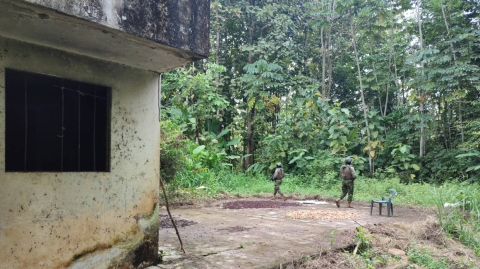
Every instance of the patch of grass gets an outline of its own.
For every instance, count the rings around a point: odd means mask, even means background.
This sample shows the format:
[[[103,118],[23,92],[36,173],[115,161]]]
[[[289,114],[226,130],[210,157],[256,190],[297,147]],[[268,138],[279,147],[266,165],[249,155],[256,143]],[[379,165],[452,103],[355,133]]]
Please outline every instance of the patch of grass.
[[[269,176],[261,174],[251,175],[244,173],[237,173],[227,170],[217,170],[210,169],[197,172],[189,171],[182,171],[178,173],[175,178],[175,186],[176,190],[170,190],[170,193],[175,192],[177,196],[184,196],[186,199],[189,195],[196,199],[200,199],[217,195],[219,191],[225,191],[234,195],[248,195],[264,193],[273,193],[274,183],[268,180]],[[421,184],[416,183],[410,184],[403,184],[398,177],[382,179],[381,180],[363,177],[355,179],[354,201],[370,202],[373,198],[379,200],[382,196],[389,197],[389,189],[395,189],[398,194],[393,200],[395,205],[411,205],[427,207],[428,206],[437,205],[437,201],[433,192],[435,186],[427,183]],[[322,179],[311,179],[311,177],[295,176],[287,174],[283,181],[281,188],[282,192],[286,194],[293,193],[300,193],[306,195],[319,195],[325,197],[338,197],[341,193],[342,180],[338,177],[337,180],[330,180],[324,184],[317,184]],[[464,201],[471,200],[480,201],[480,193],[478,185],[471,185],[468,190],[464,190],[464,186],[453,183],[445,183],[442,188],[456,194],[461,193],[469,197],[461,197]],[[474,202],[469,210],[477,216],[480,214],[480,202]],[[451,195],[449,193],[444,200],[449,200]],[[205,186],[205,189],[196,189],[201,186]]]
[[[440,225],[445,229],[445,231],[452,235],[464,244],[471,247],[475,250],[476,255],[480,257],[480,191],[477,185],[461,185],[460,188],[447,188],[445,185],[438,188],[434,188],[432,192],[438,210],[437,214]]]
[[[413,245],[411,249],[407,252],[408,257],[409,255],[409,260],[413,262],[415,264],[417,264],[425,268],[438,269],[443,269],[454,268],[456,267],[451,267],[447,258],[442,257],[438,258],[433,257],[428,248],[427,247],[419,248],[415,245]]]
[[[241,243],[239,244],[239,248],[243,248],[249,245],[252,245],[256,243],[253,241],[251,242]]]
[[[428,184],[410,184],[408,185],[401,183],[399,178],[393,178],[380,180],[362,177],[356,179],[354,185],[354,201],[370,202],[372,199],[379,200],[382,196],[387,197],[389,196],[389,189],[396,189],[398,195],[392,199],[395,205],[406,205],[429,206],[434,204],[434,201],[430,191],[434,187]],[[341,194],[341,180],[340,180],[330,188],[321,189],[319,192],[322,196],[337,197]]]

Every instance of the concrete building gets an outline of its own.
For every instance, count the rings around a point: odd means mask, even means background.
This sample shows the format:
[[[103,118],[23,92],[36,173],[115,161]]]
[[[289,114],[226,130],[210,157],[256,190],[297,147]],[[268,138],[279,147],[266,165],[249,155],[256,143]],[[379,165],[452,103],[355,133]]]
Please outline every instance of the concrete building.
[[[160,86],[159,73],[209,56],[209,0],[0,0],[0,268],[142,268],[156,261],[158,252],[159,131],[159,106]]]

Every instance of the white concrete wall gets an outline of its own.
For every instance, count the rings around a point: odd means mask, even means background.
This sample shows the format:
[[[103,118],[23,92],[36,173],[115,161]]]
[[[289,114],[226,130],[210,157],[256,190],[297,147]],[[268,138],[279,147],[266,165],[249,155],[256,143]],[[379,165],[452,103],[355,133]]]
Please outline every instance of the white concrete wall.
[[[158,211],[157,207],[159,176],[159,143],[158,94],[158,74],[98,60],[0,37],[0,268],[58,268],[63,266],[77,268],[103,268],[135,259],[131,251],[147,240],[147,248],[158,247]],[[5,68],[9,68],[61,77],[68,79],[112,87],[111,150],[111,173],[5,173]]]

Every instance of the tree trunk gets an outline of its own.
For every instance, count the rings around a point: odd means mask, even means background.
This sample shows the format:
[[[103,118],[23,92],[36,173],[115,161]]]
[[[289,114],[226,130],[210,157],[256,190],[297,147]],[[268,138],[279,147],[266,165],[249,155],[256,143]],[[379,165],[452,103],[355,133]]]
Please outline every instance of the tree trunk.
[[[448,152],[448,145],[447,130],[445,117],[446,118],[445,114],[446,112],[445,102],[443,99],[444,103],[444,107],[441,120],[443,129],[443,135],[445,146],[445,148]],[[439,100],[439,110],[441,105],[441,100]]]
[[[325,82],[326,76],[326,52],[324,38],[324,30],[322,27],[320,35],[321,40],[322,52],[322,93],[322,99],[325,99],[326,97],[326,86]]]
[[[462,105],[462,99],[464,98],[459,98],[458,107],[459,113],[459,117],[461,133],[461,140],[463,145],[465,143],[464,138],[464,132],[462,116],[462,108],[461,103]]]
[[[333,26],[333,22],[331,22],[329,29],[327,38],[328,44],[328,63],[329,69],[328,82],[327,95],[327,99],[331,98],[330,97],[331,91],[331,87],[333,82],[332,71],[332,55],[331,50],[332,52],[331,37],[331,30]]]
[[[253,153],[254,155],[253,134],[252,118],[253,110],[252,110],[248,112],[247,121],[247,155],[251,154],[251,156],[246,157],[246,169],[247,169],[253,164],[254,158]]]
[[[449,103],[447,103],[448,109],[448,113],[447,117],[448,123],[448,132],[450,144],[450,149],[454,148],[453,147],[453,143],[454,141],[452,137],[452,131],[451,133],[452,127],[452,119],[453,115],[452,110],[452,106],[451,102]]]
[[[459,98],[458,107],[459,105],[459,119],[460,123],[461,135],[462,145],[464,142],[464,132],[461,107],[462,98]],[[443,6],[443,1],[439,1],[441,5],[442,12],[447,32],[447,35],[449,35],[449,26],[446,18],[444,4]],[[457,65],[456,54],[455,55],[453,44],[450,44],[452,51],[454,62],[455,65]],[[457,86],[457,90],[460,91],[460,89],[458,85]]]
[[[377,85],[378,89],[379,88],[378,83],[378,79],[376,73],[375,62],[372,62],[373,73],[374,75],[375,81]],[[379,97],[380,109],[380,113],[383,114],[383,109],[382,104],[380,99],[380,95]],[[370,46],[371,55],[373,55],[373,46]]]
[[[220,38],[220,24],[218,21],[217,25],[216,46],[216,65],[219,65],[220,63]],[[219,120],[220,118],[220,110],[217,110],[216,112],[218,124],[217,129],[217,136],[221,131],[221,125]],[[217,71],[217,76],[215,80],[215,84],[217,88],[216,91],[217,95],[220,91],[219,84],[218,78],[219,80],[219,74]],[[218,10],[216,10],[216,15],[218,19]]]
[[[200,121],[198,118],[196,121],[195,136],[195,140],[198,145],[199,142],[199,129]]]
[[[394,53],[394,77],[395,85],[398,91],[399,90],[400,90],[398,83],[397,67],[396,62],[396,58]],[[402,104],[400,100],[400,95],[398,95],[398,106],[400,106]],[[402,94],[402,98],[403,99],[403,96]],[[402,100],[402,102],[404,101]]]
[[[254,128],[253,124],[254,118],[254,108],[250,111],[246,113],[248,113],[247,124],[247,155],[252,154],[246,158],[246,169],[248,169],[254,162]],[[254,15],[250,14],[250,19],[249,40],[251,45],[253,45],[253,35],[255,24],[255,22]],[[253,61],[253,57],[252,52],[250,49],[248,58],[248,62],[250,65]],[[255,6],[255,0],[253,0],[251,5]]]
[[[351,14],[350,23],[350,27],[352,39],[352,43],[354,48],[356,62],[358,74],[358,80],[359,78],[361,97],[362,101],[362,105],[364,117],[367,134],[368,143],[369,147],[371,145],[370,136],[370,132],[368,124],[367,110],[365,102],[361,72],[359,61],[358,53],[357,51],[355,39],[353,28],[353,17]],[[372,178],[374,173],[373,168],[373,163],[371,155],[369,153],[369,159],[370,175]]]
[[[423,116],[424,112],[424,105],[425,99],[424,92],[420,90],[420,96],[421,98],[420,103],[421,125],[420,149],[420,150],[419,154],[421,158],[424,157],[425,151],[425,135],[424,120]],[[424,48],[422,29],[422,25],[420,24],[422,23],[421,18],[420,12],[421,0],[418,0],[417,3],[416,10],[417,8],[417,16],[419,32],[420,46],[421,50],[425,49]],[[424,65],[422,61],[421,65],[422,75],[422,80],[424,77]]]
[[[305,26],[304,31],[305,38],[304,39],[304,71],[305,76],[307,73],[307,55],[308,49],[307,51],[308,39],[308,30],[307,26]]]
[[[385,106],[384,113],[383,115],[386,116],[388,104],[389,92],[390,84],[390,80],[392,76],[391,73],[392,73],[391,68],[391,62],[393,51],[393,43],[394,23],[394,18],[393,7],[392,5],[391,24],[391,32],[390,39],[389,58],[388,66],[389,72],[387,82]]]

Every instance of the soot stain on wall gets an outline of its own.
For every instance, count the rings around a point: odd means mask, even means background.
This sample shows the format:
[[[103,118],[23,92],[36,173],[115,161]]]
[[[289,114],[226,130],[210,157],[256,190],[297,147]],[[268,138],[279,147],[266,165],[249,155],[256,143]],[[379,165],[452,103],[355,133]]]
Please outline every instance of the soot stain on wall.
[[[62,12],[67,14],[112,27],[126,32],[130,34],[142,37],[153,41],[159,43],[193,52],[204,57],[208,57],[210,42],[209,38],[210,16],[210,1],[204,0],[92,0],[85,1],[75,0],[56,1],[52,0],[27,0],[27,1],[45,6]],[[203,58],[199,57],[191,60],[199,60]]]
[[[209,30],[210,8],[210,1],[198,0],[180,0],[176,1],[166,0],[133,0],[124,3],[119,12],[121,20],[120,27],[127,32],[137,34],[148,39],[175,47],[193,51],[205,56],[209,55]]]

